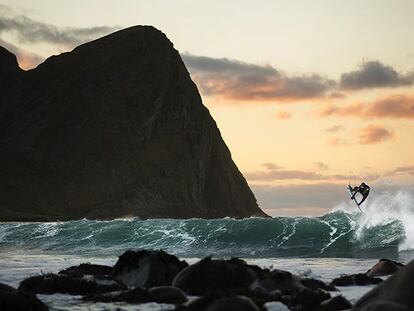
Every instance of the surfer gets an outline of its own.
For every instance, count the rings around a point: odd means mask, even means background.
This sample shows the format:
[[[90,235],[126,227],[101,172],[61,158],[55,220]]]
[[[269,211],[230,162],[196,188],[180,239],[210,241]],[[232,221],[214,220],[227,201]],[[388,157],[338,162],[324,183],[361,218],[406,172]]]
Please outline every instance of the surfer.
[[[358,205],[359,206],[366,200],[368,196],[370,191],[370,187],[366,184],[363,181],[360,186],[357,186],[351,189],[352,194],[351,199],[354,200],[357,193],[359,193],[362,195],[362,199],[359,203],[355,201]]]

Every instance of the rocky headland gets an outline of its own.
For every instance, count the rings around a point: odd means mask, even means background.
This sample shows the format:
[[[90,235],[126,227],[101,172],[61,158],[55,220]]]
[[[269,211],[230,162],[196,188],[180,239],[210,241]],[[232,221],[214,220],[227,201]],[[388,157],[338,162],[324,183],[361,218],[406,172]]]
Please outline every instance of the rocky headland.
[[[33,70],[25,71],[20,69],[14,55],[0,46],[0,221],[42,221],[80,219],[107,219],[130,216],[145,218],[204,218],[266,216],[259,208],[252,192],[233,161],[216,125],[208,110],[203,104],[197,89],[173,45],[161,31],[149,26],[137,26],[125,29],[77,47],[73,51],[49,58]]]

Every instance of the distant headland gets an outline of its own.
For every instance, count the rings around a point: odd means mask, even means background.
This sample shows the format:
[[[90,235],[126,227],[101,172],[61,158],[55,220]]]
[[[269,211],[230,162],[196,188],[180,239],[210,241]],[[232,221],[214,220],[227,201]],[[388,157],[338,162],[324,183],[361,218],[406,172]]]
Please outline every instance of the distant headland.
[[[13,54],[0,46],[0,221],[39,221],[81,219],[109,219],[128,216],[147,218],[205,218],[267,216],[258,206],[254,195],[233,161],[214,120],[203,104],[197,89],[173,45],[162,32],[150,26],[134,26],[82,45],[70,52],[49,58],[33,70],[25,71],[20,69]]]

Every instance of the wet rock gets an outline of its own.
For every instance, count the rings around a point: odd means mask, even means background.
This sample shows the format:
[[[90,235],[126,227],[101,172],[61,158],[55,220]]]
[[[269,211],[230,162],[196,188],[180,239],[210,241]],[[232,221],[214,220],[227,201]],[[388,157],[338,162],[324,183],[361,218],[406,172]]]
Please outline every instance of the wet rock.
[[[408,310],[414,310],[414,261],[412,261],[407,265],[400,269],[379,285],[372,289],[358,300],[355,304],[353,309],[354,311],[381,310],[385,308],[384,305],[390,305],[395,309],[386,309],[389,310],[400,310],[404,307]],[[368,309],[371,308],[375,308],[371,306],[374,305],[376,309]]]
[[[320,311],[332,311],[347,310],[351,308],[352,304],[344,297],[340,295],[324,301],[320,304],[319,309],[320,307]]]
[[[375,302],[362,309],[362,311],[408,311],[409,309],[402,305],[397,303],[389,302],[383,302],[379,301],[381,302]]]
[[[221,296],[209,295],[197,299],[191,302],[184,310],[189,311],[259,311],[260,309],[250,298],[243,296],[237,296],[233,295],[229,296]]]
[[[304,310],[313,309],[318,306],[324,301],[330,298],[330,294],[324,291],[319,289],[315,290],[312,290],[308,288],[305,288],[294,294],[293,294],[291,299],[293,305],[297,306],[299,305]]]
[[[60,271],[59,274],[63,274],[72,276],[73,277],[79,277],[84,275],[103,276],[108,275],[112,275],[113,269],[112,267],[87,263],[83,263],[77,266],[73,266],[66,269]]]
[[[49,310],[47,306],[43,304],[40,300],[36,298],[36,296],[17,290],[10,286],[0,283],[0,310],[3,311],[45,311]]]
[[[251,287],[256,290],[264,290],[268,292],[272,292],[273,291],[278,290],[282,292],[282,294],[291,294],[303,289],[305,289],[305,285],[302,283],[302,279],[298,276],[291,273],[287,271],[279,270],[272,270],[252,284]]]
[[[397,271],[402,267],[404,267],[405,266],[401,263],[387,259],[380,259],[378,263],[375,264],[372,268],[368,270],[366,274],[370,277],[374,277],[390,275]]]
[[[273,301],[265,304],[264,307],[265,307],[267,311],[290,311],[290,310],[286,305],[281,302],[277,301]]]
[[[168,286],[161,287],[155,287],[148,290],[148,289],[138,287],[136,288],[120,292],[113,292],[95,295],[88,295],[83,298],[85,300],[99,302],[124,302],[132,304],[137,304],[151,302],[171,304],[181,304],[187,301],[185,294],[179,289],[174,287]]]
[[[86,275],[82,277],[73,277],[66,275],[45,274],[47,275],[42,275],[30,277],[22,281],[19,286],[19,290],[22,290],[26,292],[37,294],[49,294],[62,293],[76,295],[84,295],[94,293],[102,293],[123,290],[127,288],[116,280],[111,277],[95,277],[90,275]]]
[[[149,293],[153,300],[154,301],[160,303],[177,304],[181,304],[187,301],[187,298],[184,292],[180,289],[175,287],[169,286],[162,286],[160,287],[154,287],[149,289]]]
[[[375,284],[375,285],[381,283],[383,280],[379,278],[370,277],[363,273],[358,273],[360,274],[344,275],[338,278],[336,278],[332,281],[331,285],[338,286],[354,286],[356,285],[361,286]]]
[[[189,265],[184,261],[181,261],[175,256],[168,254],[163,251],[155,251],[141,250],[139,251],[128,251],[120,256],[114,267],[114,274],[118,280],[129,287],[143,287],[147,288],[157,286],[163,286],[170,285],[176,275],[184,268]]]
[[[137,304],[150,302],[152,301],[148,290],[143,288],[138,287],[133,289],[120,292],[112,292],[101,294],[97,294],[87,295],[83,297],[84,300],[98,302],[107,302],[105,303],[114,302],[124,302],[132,304]]]
[[[181,289],[189,295],[201,295],[214,292],[233,292],[242,289],[247,289],[250,285],[257,277],[256,273],[243,261],[239,259],[223,260],[214,260],[208,257],[182,270],[173,280],[172,285]]]
[[[332,284],[327,284],[324,282],[316,279],[310,278],[305,278],[301,280],[301,283],[308,288],[313,289],[322,289],[328,291],[337,291],[337,288]]]

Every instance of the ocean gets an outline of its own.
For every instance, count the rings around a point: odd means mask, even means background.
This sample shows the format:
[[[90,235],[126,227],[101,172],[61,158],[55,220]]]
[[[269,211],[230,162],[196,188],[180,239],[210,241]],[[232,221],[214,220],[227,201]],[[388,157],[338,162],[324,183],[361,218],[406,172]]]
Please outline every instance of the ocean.
[[[129,249],[162,249],[192,263],[203,257],[211,255],[219,258],[240,257],[251,263],[262,266],[278,268],[328,281],[343,274],[365,272],[382,257],[405,262],[414,259],[414,207],[412,193],[402,192],[383,193],[365,206],[364,213],[360,213],[350,204],[342,204],[323,216],[315,217],[286,217],[237,219],[190,219],[186,220],[166,219],[141,220],[137,218],[106,221],[87,220],[41,223],[0,223],[0,282],[15,286],[26,277],[40,273],[57,272],[61,269],[84,262],[113,265],[120,254]],[[152,303],[142,305],[138,307],[120,303],[114,304],[91,304],[81,302],[80,297],[64,295],[38,295],[46,303],[54,310],[171,310],[172,306]],[[342,295],[353,301],[363,295],[371,286],[340,287]]]

